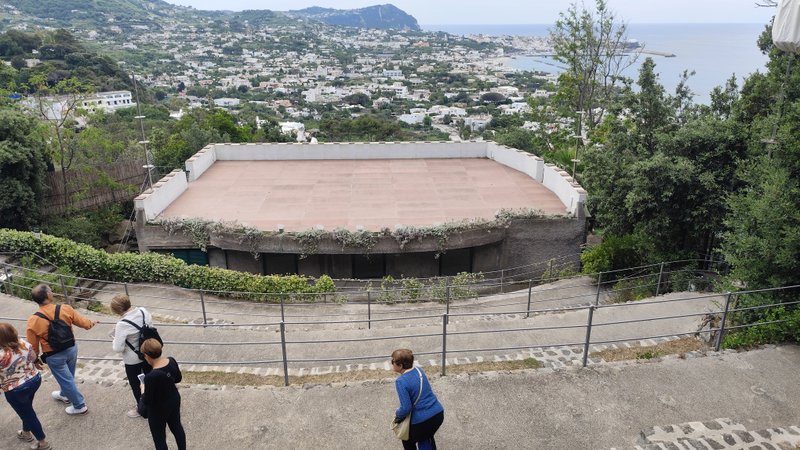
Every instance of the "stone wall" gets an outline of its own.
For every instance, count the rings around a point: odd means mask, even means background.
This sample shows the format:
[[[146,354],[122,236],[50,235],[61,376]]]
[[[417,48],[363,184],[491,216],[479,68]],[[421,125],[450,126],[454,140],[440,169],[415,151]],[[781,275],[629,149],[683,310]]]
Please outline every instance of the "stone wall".
[[[578,254],[586,236],[586,221],[584,217],[568,216],[513,220],[507,227],[469,230],[449,236],[445,250],[472,249],[470,264],[474,272],[488,272],[517,267],[569,255],[576,268],[579,264]],[[211,235],[208,248],[210,265],[254,273],[263,273],[269,262],[253,256],[254,252],[263,255],[298,255],[304,252],[303,246],[293,236],[285,234],[266,235],[256,242],[244,242],[238,236],[223,233]],[[386,273],[411,277],[427,277],[439,274],[439,262],[435,255],[440,249],[438,240],[432,237],[407,243],[402,249],[393,237],[384,235],[368,253],[383,259]],[[312,276],[327,274],[337,278],[353,278],[353,258],[366,254],[366,248],[346,247],[329,238],[322,238],[308,257],[297,259],[296,268],[290,267],[280,273],[293,271]],[[142,250],[160,250],[198,248],[182,231],[171,235],[159,226],[137,222],[137,233]],[[284,262],[280,267],[288,267]]]

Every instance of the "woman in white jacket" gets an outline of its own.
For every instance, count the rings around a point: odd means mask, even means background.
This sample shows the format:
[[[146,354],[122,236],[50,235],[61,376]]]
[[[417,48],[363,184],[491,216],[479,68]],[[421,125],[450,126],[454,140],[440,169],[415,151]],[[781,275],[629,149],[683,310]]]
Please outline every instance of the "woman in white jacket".
[[[141,382],[137,375],[150,373],[151,368],[146,362],[140,359],[139,355],[135,350],[140,348],[139,331],[134,324],[140,327],[145,324],[151,327],[152,323],[152,316],[144,307],[131,307],[130,298],[126,295],[117,295],[112,299],[110,307],[114,313],[123,317],[117,322],[113,336],[113,342],[112,347],[115,352],[122,353],[123,361],[125,365],[126,375],[137,405],[141,397]],[[140,417],[135,406],[133,409],[126,412],[127,416],[133,418]]]

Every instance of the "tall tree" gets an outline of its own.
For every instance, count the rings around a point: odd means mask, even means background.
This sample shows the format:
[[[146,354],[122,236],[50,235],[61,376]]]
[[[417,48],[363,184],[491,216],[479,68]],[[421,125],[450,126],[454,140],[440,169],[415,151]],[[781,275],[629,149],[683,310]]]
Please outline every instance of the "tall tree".
[[[565,100],[572,110],[586,112],[588,127],[594,127],[602,120],[603,114],[610,104],[622,77],[622,72],[636,61],[640,51],[626,51],[625,46],[627,42],[627,26],[619,20],[609,8],[605,0],[596,0],[594,11],[586,9],[582,4],[572,3],[567,10],[559,14],[559,18],[550,32],[550,39],[556,60],[566,65],[566,70],[559,76],[559,97]]]
[[[65,212],[70,208],[70,200],[67,178],[67,173],[75,158],[77,147],[74,143],[75,114],[86,94],[87,88],[75,78],[70,78],[49,85],[43,75],[37,74],[31,78],[31,84],[35,87],[34,109],[53,135],[55,147],[53,152],[54,160],[58,161],[62,177],[63,201]]]
[[[771,27],[767,26],[757,43],[764,54],[769,56],[766,73],[755,73],[746,79],[739,98],[734,104],[730,115],[740,124],[747,136],[749,158],[741,163],[740,172],[746,186],[730,198],[729,204],[733,213],[725,220],[728,230],[723,236],[722,252],[732,265],[732,276],[754,288],[800,284],[800,185],[800,142],[796,139],[800,132],[800,73],[797,55],[786,53],[774,47],[771,38]]]
[[[676,92],[675,96],[668,96],[657,78],[652,60],[648,58],[641,67],[638,79],[639,92],[628,90],[602,125],[595,130],[593,137],[604,144],[588,149],[584,155],[586,166],[583,183],[590,192],[590,206],[597,224],[613,235],[635,235],[653,260],[661,260],[704,257],[708,254],[723,226],[722,222],[727,212],[726,195],[740,187],[735,166],[747,153],[740,127],[732,120],[711,114],[707,107],[705,115],[686,115],[685,91]],[[687,122],[679,127],[682,116]]]
[[[12,107],[0,105],[0,228],[7,228],[27,229],[37,223],[40,215],[46,181],[46,156],[44,143],[35,137],[35,121]]]

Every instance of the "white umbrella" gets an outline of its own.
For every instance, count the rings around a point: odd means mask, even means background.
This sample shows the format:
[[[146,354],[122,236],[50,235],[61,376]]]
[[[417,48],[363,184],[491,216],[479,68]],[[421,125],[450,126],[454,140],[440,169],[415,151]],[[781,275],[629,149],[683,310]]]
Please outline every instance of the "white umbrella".
[[[776,47],[785,52],[792,53],[800,53],[800,0],[780,0],[773,24],[772,33],[773,42]]]

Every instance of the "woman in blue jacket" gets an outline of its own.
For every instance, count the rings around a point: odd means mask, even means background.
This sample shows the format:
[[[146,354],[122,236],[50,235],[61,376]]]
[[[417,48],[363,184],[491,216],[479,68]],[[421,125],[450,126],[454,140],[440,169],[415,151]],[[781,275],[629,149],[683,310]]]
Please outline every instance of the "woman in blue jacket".
[[[395,422],[400,422],[409,414],[411,414],[411,423],[409,435],[409,439],[401,441],[405,450],[437,450],[434,435],[444,421],[444,409],[434,393],[433,394],[429,381],[420,367],[414,368],[414,360],[413,351],[406,349],[398,349],[391,354],[391,362],[394,371],[400,374],[396,381],[396,388],[400,402],[400,406],[395,412]]]

